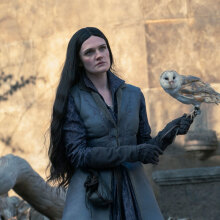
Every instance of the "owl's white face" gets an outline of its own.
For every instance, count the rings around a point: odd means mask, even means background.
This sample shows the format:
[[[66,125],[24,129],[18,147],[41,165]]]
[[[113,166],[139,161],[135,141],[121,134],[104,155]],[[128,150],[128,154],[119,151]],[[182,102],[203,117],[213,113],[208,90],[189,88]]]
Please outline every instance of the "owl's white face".
[[[161,74],[160,79],[160,83],[163,89],[174,89],[181,86],[181,83],[182,79],[180,75],[175,71],[171,70],[167,71],[165,71]]]

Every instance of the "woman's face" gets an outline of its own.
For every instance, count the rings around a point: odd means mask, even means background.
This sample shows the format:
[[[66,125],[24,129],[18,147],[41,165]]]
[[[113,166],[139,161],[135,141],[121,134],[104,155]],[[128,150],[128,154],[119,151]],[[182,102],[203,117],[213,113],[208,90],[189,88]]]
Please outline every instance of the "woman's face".
[[[104,39],[96,36],[92,36],[85,41],[84,41],[81,47],[79,54],[82,64],[83,65],[85,69],[87,74],[95,74],[106,73],[110,68],[110,62],[109,51],[106,43]]]

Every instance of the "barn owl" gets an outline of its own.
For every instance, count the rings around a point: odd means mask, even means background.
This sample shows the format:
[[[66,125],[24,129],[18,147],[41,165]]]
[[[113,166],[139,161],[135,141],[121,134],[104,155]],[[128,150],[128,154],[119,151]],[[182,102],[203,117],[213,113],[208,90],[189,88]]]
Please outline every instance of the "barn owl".
[[[213,103],[217,104],[220,103],[220,94],[213,89],[210,85],[204,82],[199,78],[194,76],[187,76],[179,75],[176,71],[172,70],[168,70],[163,72],[160,77],[160,83],[162,87],[166,92],[179,101],[185,104],[192,104],[194,107],[194,111],[189,115],[193,118],[198,114],[200,114],[200,105],[203,103]]]

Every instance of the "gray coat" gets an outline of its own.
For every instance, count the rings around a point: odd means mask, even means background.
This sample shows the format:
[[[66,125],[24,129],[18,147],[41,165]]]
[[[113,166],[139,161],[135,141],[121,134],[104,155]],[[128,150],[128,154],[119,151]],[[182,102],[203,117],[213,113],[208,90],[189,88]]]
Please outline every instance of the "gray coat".
[[[71,94],[74,99],[74,102],[86,129],[87,133],[87,146],[92,148],[97,146],[107,150],[115,147],[135,145],[137,144],[137,137],[136,137],[139,127],[139,111],[141,95],[141,92],[139,88],[126,84],[122,84],[117,90],[116,95],[118,106],[118,118],[117,123],[113,120],[112,116],[100,96],[95,92],[89,90],[80,84],[78,84],[72,89]],[[66,201],[62,219],[65,220],[75,219],[84,220],[110,220],[110,207],[103,208],[99,208],[91,206],[89,210],[86,206],[85,199],[85,192],[84,183],[88,174],[80,168],[78,168],[73,175],[68,189]],[[140,212],[142,220],[162,220],[163,218],[155,198],[154,194],[145,174],[142,164],[139,162],[135,162],[119,161],[127,169],[133,188]],[[103,170],[99,168],[100,174],[109,186],[111,188],[111,166],[103,166]],[[117,163],[117,159],[111,152],[112,161]]]

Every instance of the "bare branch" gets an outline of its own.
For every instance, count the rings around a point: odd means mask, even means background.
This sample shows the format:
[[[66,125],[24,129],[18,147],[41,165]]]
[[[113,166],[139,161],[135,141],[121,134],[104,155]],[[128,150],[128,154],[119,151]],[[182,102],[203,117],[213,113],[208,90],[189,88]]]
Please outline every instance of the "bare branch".
[[[43,178],[38,175],[32,168],[27,161],[19,157],[10,154],[0,158],[0,195],[7,193],[11,188],[20,196],[30,204],[38,211],[49,218],[56,220],[61,219],[66,195],[65,191],[62,189],[58,191],[56,187],[53,187],[46,183]]]

